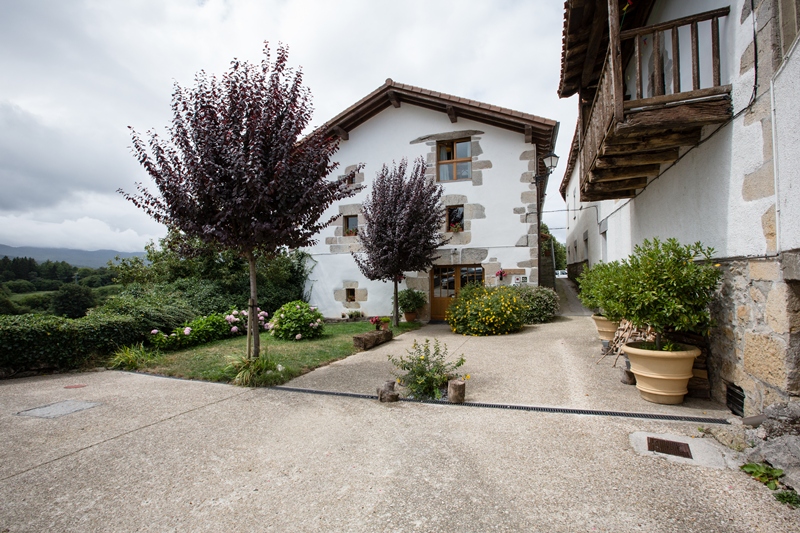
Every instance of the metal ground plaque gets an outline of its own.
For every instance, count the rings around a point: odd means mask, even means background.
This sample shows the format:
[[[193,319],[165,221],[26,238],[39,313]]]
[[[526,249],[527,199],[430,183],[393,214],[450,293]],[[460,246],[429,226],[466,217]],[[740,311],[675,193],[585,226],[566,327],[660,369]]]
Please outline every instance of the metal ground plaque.
[[[100,405],[99,403],[93,402],[78,401],[72,400],[68,400],[49,405],[19,412],[16,415],[33,417],[53,419]]]

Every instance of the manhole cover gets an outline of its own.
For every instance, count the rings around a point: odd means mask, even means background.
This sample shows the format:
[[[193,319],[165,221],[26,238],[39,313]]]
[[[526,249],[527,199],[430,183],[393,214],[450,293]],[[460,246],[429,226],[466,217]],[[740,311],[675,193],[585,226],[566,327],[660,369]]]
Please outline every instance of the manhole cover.
[[[65,389],[76,389],[83,388],[87,386],[86,384],[75,384],[71,385],[68,385],[63,388]]]
[[[24,416],[53,419],[100,405],[100,403],[69,400],[49,405],[20,412],[16,415]]]
[[[647,447],[649,451],[677,456],[692,459],[692,454],[688,443],[679,442],[662,439],[651,437],[647,437]]]

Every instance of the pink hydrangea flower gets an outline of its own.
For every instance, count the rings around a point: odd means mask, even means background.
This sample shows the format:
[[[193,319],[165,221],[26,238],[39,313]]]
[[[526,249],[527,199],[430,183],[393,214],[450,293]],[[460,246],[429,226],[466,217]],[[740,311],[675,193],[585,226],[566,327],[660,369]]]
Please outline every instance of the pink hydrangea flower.
[[[238,327],[234,326],[230,329],[231,333],[238,333]]]
[[[173,333],[169,336],[171,337],[175,337],[176,335],[176,333]]]
[[[296,309],[300,309],[300,306],[298,305],[296,305]]]
[[[295,337],[296,340],[300,340],[302,338],[302,334],[298,333]]]
[[[151,332],[152,335],[154,335],[158,333],[159,332],[158,329],[153,329]]]
[[[183,330],[184,334],[185,335],[190,335],[192,330],[190,327],[187,327]]]
[[[235,310],[231,313],[234,315],[238,315],[239,313],[239,311],[237,310]]]

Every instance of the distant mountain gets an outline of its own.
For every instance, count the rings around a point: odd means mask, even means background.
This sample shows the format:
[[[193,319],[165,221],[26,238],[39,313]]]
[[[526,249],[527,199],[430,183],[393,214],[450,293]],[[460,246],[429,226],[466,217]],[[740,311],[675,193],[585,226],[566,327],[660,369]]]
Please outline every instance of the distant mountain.
[[[12,257],[29,257],[34,259],[39,263],[49,260],[57,262],[64,261],[74,266],[96,268],[103,267],[117,256],[124,258],[139,256],[144,257],[146,252],[120,252],[112,250],[101,250],[91,251],[62,248],[16,247],[0,244],[0,258],[4,256]]]

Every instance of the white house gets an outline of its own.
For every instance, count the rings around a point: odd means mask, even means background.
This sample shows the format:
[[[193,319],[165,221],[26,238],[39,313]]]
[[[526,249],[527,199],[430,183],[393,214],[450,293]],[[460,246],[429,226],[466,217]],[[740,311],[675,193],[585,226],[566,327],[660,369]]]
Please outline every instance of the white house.
[[[431,272],[407,272],[406,286],[427,292],[430,304],[423,314],[424,318],[443,319],[446,306],[462,285],[470,281],[482,281],[488,284],[501,283],[494,274],[502,268],[508,275],[502,283],[519,282],[537,284],[539,274],[539,218],[547,179],[540,178],[538,191],[536,176],[545,176],[545,168],[539,158],[555,147],[558,125],[556,121],[471,100],[394,82],[389,78],[385,84],[322,126],[341,138],[337,160],[345,173],[358,164],[365,164],[354,183],[366,185],[357,195],[332,206],[326,216],[341,216],[320,234],[318,244],[308,250],[315,263],[309,283],[312,304],[318,306],[325,316],[338,317],[344,311],[357,309],[366,315],[389,315],[392,305],[391,284],[366,279],[357,267],[350,253],[359,250],[357,230],[364,221],[360,215],[361,204],[370,192],[370,184],[381,167],[408,158],[409,164],[420,156],[426,160],[428,177],[442,184],[444,191],[442,202],[447,208],[447,222],[443,228],[451,238],[450,243],[440,249],[440,256]],[[453,233],[450,228],[459,224],[462,231]]]
[[[799,0],[639,0],[630,5],[626,0],[567,0],[565,7],[560,97],[579,96],[579,120],[560,191],[567,203],[567,241],[569,272],[573,279],[587,265],[624,258],[644,239],[674,237],[685,243],[698,241],[712,247],[724,273],[722,293],[713,311],[717,326],[713,329],[707,367],[713,398],[735,404],[744,396],[744,411],[749,414],[800,393],[800,155],[800,102],[800,66],[796,49],[800,6]]]

